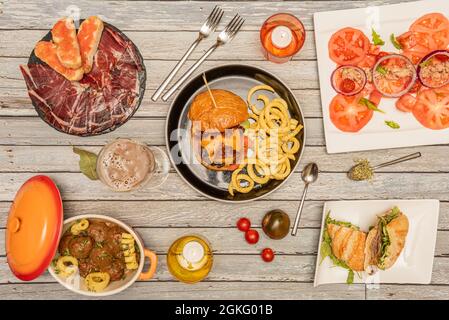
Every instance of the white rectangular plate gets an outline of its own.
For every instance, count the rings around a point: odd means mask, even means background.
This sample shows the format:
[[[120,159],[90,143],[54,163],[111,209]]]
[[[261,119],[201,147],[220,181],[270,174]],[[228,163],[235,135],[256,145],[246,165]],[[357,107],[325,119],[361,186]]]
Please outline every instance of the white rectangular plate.
[[[333,219],[350,222],[360,227],[362,231],[368,232],[370,226],[374,225],[376,221],[376,216],[384,213],[396,205],[409,218],[409,230],[404,248],[393,267],[385,271],[378,271],[375,276],[367,277],[364,273],[360,273],[361,277],[355,272],[354,283],[394,283],[429,284],[431,280],[437,231],[439,211],[439,200],[369,200],[367,201],[338,201],[326,202],[323,209],[323,216],[318,250],[320,252],[325,215],[330,211],[330,215]],[[328,256],[320,265],[321,256],[318,251],[315,274],[314,286],[325,284],[346,283],[348,271],[339,267],[335,267]]]
[[[435,131],[424,127],[416,120],[412,114],[398,111],[395,107],[395,99],[382,99],[380,107],[386,114],[375,112],[370,122],[358,133],[345,133],[336,128],[329,119],[329,105],[332,99],[336,94],[330,83],[331,75],[336,65],[328,56],[328,42],[332,34],[344,27],[352,27],[362,30],[370,40],[372,27],[379,33],[386,44],[382,47],[382,51],[398,52],[389,40],[392,33],[398,36],[407,31],[412,23],[418,18],[425,14],[433,12],[440,12],[449,17],[449,0],[429,0],[383,6],[328,12],[314,13],[315,36],[319,74],[325,136],[328,153],[334,153],[391,148],[449,143],[449,129]],[[397,130],[392,129],[385,125],[384,120],[392,120],[400,124],[401,128]]]

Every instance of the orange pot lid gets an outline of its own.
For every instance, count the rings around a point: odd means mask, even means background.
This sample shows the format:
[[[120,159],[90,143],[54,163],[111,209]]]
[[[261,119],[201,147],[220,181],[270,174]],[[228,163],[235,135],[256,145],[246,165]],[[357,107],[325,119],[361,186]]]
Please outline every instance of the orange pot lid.
[[[6,238],[6,248],[7,260],[10,268],[17,278],[25,281],[29,281],[34,279],[41,275],[49,266],[56,252],[61,234],[63,222],[63,211],[62,202],[59,190],[55,184],[49,177],[40,175],[32,178],[25,182],[17,193],[13,203],[11,207],[7,223]]]

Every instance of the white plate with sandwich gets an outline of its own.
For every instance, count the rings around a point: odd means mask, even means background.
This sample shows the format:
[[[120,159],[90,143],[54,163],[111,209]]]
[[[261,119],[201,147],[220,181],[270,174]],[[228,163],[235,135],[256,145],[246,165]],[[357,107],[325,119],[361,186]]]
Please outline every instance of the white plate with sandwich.
[[[365,283],[369,284],[390,283],[427,284],[431,282],[439,212],[439,200],[370,200],[368,201],[338,201],[326,202],[324,206],[314,283],[314,287],[324,284],[345,283]]]

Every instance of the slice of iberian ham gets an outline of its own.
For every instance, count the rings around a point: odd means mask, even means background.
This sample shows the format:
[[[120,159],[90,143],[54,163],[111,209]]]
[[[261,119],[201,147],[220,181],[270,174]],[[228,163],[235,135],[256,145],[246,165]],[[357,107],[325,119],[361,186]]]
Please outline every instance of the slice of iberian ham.
[[[60,63],[56,54],[56,44],[45,41],[39,42],[27,65],[20,68],[28,88],[28,93],[37,112],[44,121],[54,128],[62,132],[79,136],[90,136],[111,131],[123,124],[131,117],[138,107],[145,91],[146,73],[144,62],[136,46],[121,32],[111,25],[104,23],[104,29],[100,38],[98,49],[93,54],[92,70],[85,74],[83,68],[75,69],[66,68]]]
[[[56,23],[51,31],[52,37],[53,42],[57,45],[57,55],[62,65],[66,67],[66,68],[77,69],[81,67],[82,63],[79,46],[76,33],[76,29],[72,18],[62,18]]]
[[[77,37],[79,45],[82,62],[82,66],[85,73],[89,73],[92,69],[93,61],[99,45],[104,27],[102,20],[95,16],[91,16],[83,21],[80,26]]]

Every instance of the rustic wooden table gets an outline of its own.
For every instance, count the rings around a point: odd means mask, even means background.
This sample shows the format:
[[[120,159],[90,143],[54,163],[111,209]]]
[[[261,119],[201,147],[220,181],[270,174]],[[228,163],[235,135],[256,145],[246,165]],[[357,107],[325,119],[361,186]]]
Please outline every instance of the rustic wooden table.
[[[400,2],[396,0],[376,1],[226,2],[219,3],[226,11],[225,22],[237,11],[246,17],[246,24],[231,45],[221,48],[204,64],[203,69],[229,63],[243,63],[262,67],[276,74],[292,88],[305,113],[308,132],[307,146],[299,168],[284,187],[263,200],[238,206],[219,203],[206,199],[189,187],[172,171],[166,183],[157,190],[128,193],[113,193],[99,183],[90,181],[78,171],[78,158],[71,150],[73,144],[94,151],[115,137],[130,137],[139,139],[151,145],[163,146],[165,117],[168,109],[168,103],[152,103],[149,97],[194,38],[199,27],[215,3],[209,2],[92,1],[0,0],[0,299],[77,299],[84,298],[63,288],[47,272],[31,283],[20,282],[12,275],[6,262],[4,243],[5,226],[9,208],[16,191],[25,180],[38,173],[47,174],[55,180],[62,192],[66,217],[87,213],[107,214],[131,224],[142,236],[147,246],[158,252],[160,260],[154,281],[136,283],[127,290],[112,298],[131,299],[330,299],[447,298],[449,293],[449,179],[449,145],[350,154],[328,155],[325,150],[312,19],[313,12]],[[34,45],[51,27],[58,18],[66,14],[73,2],[80,9],[82,17],[99,14],[125,32],[136,44],[144,56],[148,72],[147,91],[140,109],[127,124],[112,133],[90,138],[78,138],[59,133],[40,120],[30,102],[18,66],[25,63]],[[442,201],[432,285],[383,285],[378,289],[369,289],[364,285],[332,285],[312,288],[323,201],[340,199],[391,199],[437,198]],[[321,170],[319,181],[310,188],[297,238],[288,236],[282,241],[269,241],[264,235],[256,246],[249,246],[234,226],[238,217],[247,216],[260,228],[260,220],[267,209],[282,208],[293,219],[303,187],[300,176],[303,165],[316,160]],[[209,239],[216,254],[214,267],[207,280],[195,285],[187,285],[174,281],[166,267],[165,254],[172,241],[186,233],[197,233]],[[271,14],[285,11],[294,13],[303,21],[307,30],[307,41],[301,53],[290,63],[279,65],[264,61],[259,45],[258,31],[263,21]],[[355,157],[369,157],[375,163],[416,151],[422,151],[423,159],[383,169],[372,183],[352,183],[346,179],[345,173]],[[278,253],[273,263],[263,263],[258,254],[264,246],[270,246]],[[198,58],[214,40],[208,38],[190,59]]]

